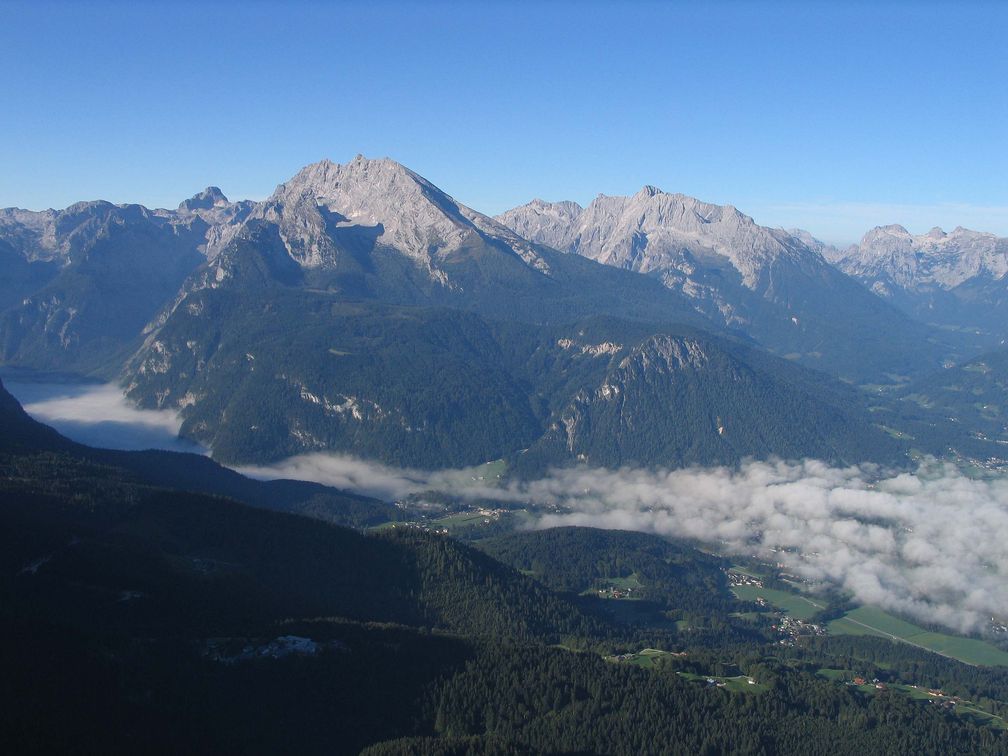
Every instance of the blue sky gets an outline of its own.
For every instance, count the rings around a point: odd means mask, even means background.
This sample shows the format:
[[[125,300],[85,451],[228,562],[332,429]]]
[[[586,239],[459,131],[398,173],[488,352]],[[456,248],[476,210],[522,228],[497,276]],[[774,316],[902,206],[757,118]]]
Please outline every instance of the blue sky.
[[[358,154],[394,157],[474,208],[493,214],[535,196],[589,202],[597,193],[630,194],[646,183],[738,207],[766,225],[803,226],[831,241],[851,242],[872,225],[899,221],[915,232],[956,224],[1008,234],[1008,5],[1004,3],[478,3],[438,3],[10,2],[0,1],[0,61],[5,79],[0,127],[0,206],[62,207],[76,200],[100,198],[169,207],[211,183],[233,198],[263,198],[304,164],[326,157],[342,162]]]

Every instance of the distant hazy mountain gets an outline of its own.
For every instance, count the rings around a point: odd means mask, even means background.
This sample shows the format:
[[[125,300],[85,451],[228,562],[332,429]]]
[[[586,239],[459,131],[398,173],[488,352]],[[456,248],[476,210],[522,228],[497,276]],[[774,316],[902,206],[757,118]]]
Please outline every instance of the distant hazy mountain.
[[[870,287],[875,293],[920,320],[972,332],[980,337],[976,344],[991,346],[1000,344],[1008,335],[1008,239],[959,227],[948,233],[937,227],[922,235],[912,235],[899,224],[874,228],[864,235],[860,243],[847,249],[837,261],[838,266]]]
[[[844,257],[847,252],[846,248],[837,247],[814,237],[811,233],[803,229],[795,228],[787,229],[787,233],[796,238],[804,244],[810,249],[818,253],[830,263],[835,264]]]
[[[762,227],[733,207],[709,204],[681,194],[669,194],[648,185],[631,197],[600,196],[583,210],[573,203],[548,203],[538,200],[498,216],[499,221],[532,239],[606,264],[649,275],[691,301],[694,307],[712,320],[751,336],[776,352],[852,379],[878,378],[884,373],[912,373],[937,364],[938,349],[928,344],[929,333],[832,266],[820,253],[786,231]]]
[[[229,203],[217,188],[210,188],[173,210],[150,210],[138,205],[116,205],[101,201],[77,203],[61,211],[0,210],[0,263],[4,268],[0,293],[0,361],[34,367],[115,374],[128,353],[138,345],[140,330],[201,263],[219,227],[241,220],[251,208],[251,203]]]

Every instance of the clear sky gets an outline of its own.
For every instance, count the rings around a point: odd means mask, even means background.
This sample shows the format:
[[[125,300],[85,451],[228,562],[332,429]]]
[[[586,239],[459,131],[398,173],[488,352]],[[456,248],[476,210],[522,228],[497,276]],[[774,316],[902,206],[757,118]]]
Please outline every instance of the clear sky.
[[[263,198],[303,165],[325,157],[342,162],[359,153],[396,158],[468,205],[492,214],[535,197],[589,201],[597,194],[630,194],[646,183],[738,207],[766,225],[803,226],[831,242],[851,242],[873,225],[899,221],[915,232],[958,224],[1008,235],[1008,3],[743,2],[697,3],[558,2],[466,3],[67,2],[0,2],[0,64],[3,74],[0,126],[0,205],[37,209],[97,198],[171,207],[211,183],[233,198]]]

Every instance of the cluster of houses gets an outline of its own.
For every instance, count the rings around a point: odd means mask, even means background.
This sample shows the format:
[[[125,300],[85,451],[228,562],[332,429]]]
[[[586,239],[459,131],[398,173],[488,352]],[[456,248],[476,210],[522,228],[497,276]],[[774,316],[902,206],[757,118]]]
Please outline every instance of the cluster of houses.
[[[909,687],[919,691],[923,690],[929,698],[925,699],[930,703],[950,711],[954,710],[957,705],[963,703],[969,703],[964,701],[960,697],[947,694],[940,689],[924,689],[916,685],[910,685]],[[847,681],[846,685],[862,687],[867,686],[872,686],[878,691],[884,691],[888,690],[887,684],[874,677],[870,682],[865,678],[860,676],[856,676],[851,680]]]
[[[728,579],[730,587],[743,586],[747,586],[764,587],[763,580],[748,574],[734,571],[727,571]]]
[[[953,696],[946,693],[940,689],[926,689],[929,703],[933,704],[950,711],[955,709],[956,705],[970,703],[957,696]],[[914,685],[910,685],[913,689],[921,690],[920,686]]]
[[[723,679],[719,679],[711,677],[706,678],[706,682],[709,687],[717,687],[721,688],[726,687],[727,681]],[[746,681],[748,685],[755,685],[757,684],[755,679],[751,677],[745,677]]]
[[[446,535],[450,532],[447,527],[434,527],[421,522],[409,521],[411,522],[403,522],[393,523],[387,527],[392,529],[403,528],[409,528],[422,531],[428,533],[432,533],[442,535]]]
[[[990,472],[1004,472],[1008,466],[1008,459],[992,455],[985,459],[967,457],[960,454],[956,453],[954,459],[956,463],[962,466],[972,465]],[[1003,439],[990,439],[982,434],[975,434],[975,437],[981,440],[992,440],[996,443],[1003,444],[1008,443]]]
[[[597,593],[600,598],[613,599],[626,599],[633,598],[633,588],[619,588],[612,586],[607,587],[598,589]]]
[[[823,636],[827,634],[826,626],[799,620],[787,614],[783,614],[777,624],[772,625],[772,629],[776,630],[786,637],[779,642],[784,645],[794,641],[803,636]]]

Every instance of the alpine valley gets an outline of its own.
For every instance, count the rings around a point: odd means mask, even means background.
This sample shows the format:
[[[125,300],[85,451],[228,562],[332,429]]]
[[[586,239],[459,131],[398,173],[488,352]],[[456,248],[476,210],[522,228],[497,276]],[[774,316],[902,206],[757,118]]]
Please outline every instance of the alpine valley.
[[[877,229],[843,251],[802,232],[762,227],[738,210],[646,186],[631,197],[600,196],[588,205],[536,200],[493,218],[469,208],[394,160],[358,157],[343,165],[325,160],[305,167],[261,202],[230,200],[212,186],[171,210],[93,201],[47,211],[0,210],[0,740],[11,753],[605,754],[681,753],[1003,754],[1008,752],[1008,618],[1006,606],[1008,355],[1004,347],[1008,262],[1005,240],[960,229],[917,237],[896,226]],[[101,381],[128,416],[155,417],[208,453],[95,448],[38,421],[47,401],[14,398],[33,379],[37,387]],[[87,405],[87,387],[54,403]]]

